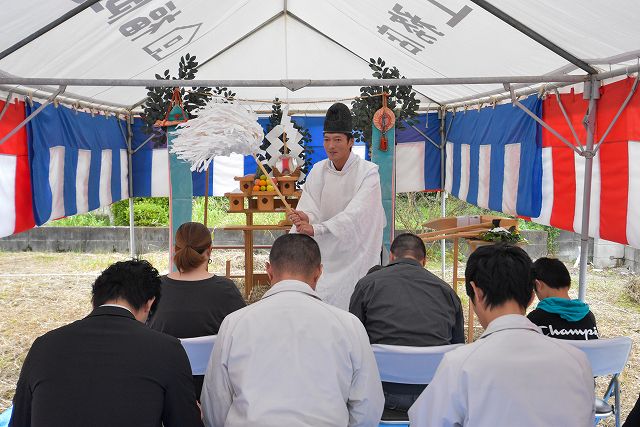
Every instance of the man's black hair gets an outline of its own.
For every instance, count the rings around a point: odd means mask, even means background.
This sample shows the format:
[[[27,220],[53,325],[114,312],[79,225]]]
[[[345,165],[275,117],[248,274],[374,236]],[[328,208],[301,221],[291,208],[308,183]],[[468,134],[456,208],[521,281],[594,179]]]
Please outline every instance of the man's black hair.
[[[426,251],[424,243],[417,235],[410,233],[404,233],[397,236],[393,241],[390,248],[390,252],[394,255],[395,258],[401,258],[409,256],[419,260],[424,260],[426,257]]]
[[[483,290],[485,297],[485,302],[489,308],[499,306],[510,300],[515,300],[522,308],[526,308],[531,301],[534,283],[531,267],[532,263],[528,254],[519,247],[507,244],[496,244],[494,245],[480,246],[470,256],[467,262],[465,273],[466,292],[473,302],[474,292],[469,282],[474,282],[476,287]]]
[[[269,262],[274,269],[280,272],[287,272],[296,274],[309,275],[321,264],[321,256],[319,247],[315,240],[309,236],[302,234],[291,233],[280,236],[273,243],[269,256]]]
[[[116,262],[103,271],[100,276],[96,279],[92,287],[92,303],[94,308],[117,299],[123,299],[136,310],[138,310],[151,299],[155,297],[155,301],[151,310],[158,304],[161,294],[161,283],[158,271],[146,260],[134,260]]]
[[[550,287],[556,289],[569,288],[571,284],[571,278],[568,270],[564,264],[560,260],[552,258],[542,257],[533,262],[533,272],[534,278],[542,281]]]

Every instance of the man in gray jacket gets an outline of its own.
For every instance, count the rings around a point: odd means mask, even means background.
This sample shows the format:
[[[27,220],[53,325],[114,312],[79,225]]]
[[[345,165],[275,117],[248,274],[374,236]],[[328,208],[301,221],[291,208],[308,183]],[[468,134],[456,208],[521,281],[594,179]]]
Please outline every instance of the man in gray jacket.
[[[385,344],[422,347],[464,343],[463,316],[460,299],[448,284],[424,268],[426,261],[426,250],[423,242],[416,234],[406,233],[396,237],[391,246],[389,265],[367,275],[358,282],[351,298],[349,311],[361,320],[366,329],[371,344]],[[387,408],[404,411],[408,410],[426,385],[405,385],[389,383],[383,383]]]

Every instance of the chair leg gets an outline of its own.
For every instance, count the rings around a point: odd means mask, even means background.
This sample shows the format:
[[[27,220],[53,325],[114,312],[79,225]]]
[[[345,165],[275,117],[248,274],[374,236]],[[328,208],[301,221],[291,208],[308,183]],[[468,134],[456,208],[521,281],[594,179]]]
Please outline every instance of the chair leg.
[[[614,407],[615,425],[616,427],[620,427],[620,396],[619,381],[617,375],[613,377],[615,382],[614,385]]]

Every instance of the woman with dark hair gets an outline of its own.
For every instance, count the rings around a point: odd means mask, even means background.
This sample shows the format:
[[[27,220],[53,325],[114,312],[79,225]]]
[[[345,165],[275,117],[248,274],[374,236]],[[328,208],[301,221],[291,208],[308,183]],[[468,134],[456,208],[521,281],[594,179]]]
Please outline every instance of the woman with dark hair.
[[[176,233],[174,262],[178,270],[162,277],[162,300],[149,322],[151,328],[178,338],[187,338],[217,334],[219,327],[226,315],[246,305],[234,282],[226,278],[217,276],[208,272],[208,263],[210,262],[212,241],[210,232],[203,224],[195,222],[181,224]]]
[[[216,335],[223,320],[229,313],[246,306],[240,292],[233,281],[207,272],[212,249],[211,233],[203,224],[195,222],[181,224],[176,233],[174,262],[178,270],[161,277],[162,298],[148,324],[151,328],[178,338],[188,338],[211,335]],[[202,377],[195,377],[196,391],[198,398],[202,385]]]

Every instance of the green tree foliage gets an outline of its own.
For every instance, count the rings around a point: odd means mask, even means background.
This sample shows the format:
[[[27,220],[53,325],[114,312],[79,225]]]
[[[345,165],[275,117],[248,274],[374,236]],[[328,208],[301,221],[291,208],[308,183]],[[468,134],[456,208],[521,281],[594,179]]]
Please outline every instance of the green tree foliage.
[[[156,198],[134,198],[134,220],[136,226],[166,226],[169,222],[169,199],[165,197],[160,197]],[[116,226],[129,226],[129,206],[128,199],[112,204],[112,211],[114,215],[114,221]]]
[[[155,147],[163,146],[166,142],[166,130],[154,126],[157,120],[163,120],[170,108],[173,91],[173,87],[147,87],[147,98],[143,107],[144,133],[154,134],[153,142]],[[193,87],[188,92],[185,87],[180,89],[184,109],[190,119],[196,117],[196,110],[206,105],[214,95],[229,100],[233,99],[236,94],[224,87],[217,87],[212,90],[206,87]],[[163,75],[155,74],[157,80],[194,80],[198,70],[198,63],[195,55],[186,54],[182,56],[178,65],[178,77],[171,77],[169,69],[165,70]]]
[[[356,139],[363,141],[369,146],[372,138],[372,122],[375,112],[382,107],[382,96],[373,96],[386,92],[390,94],[387,105],[396,115],[396,129],[402,129],[405,125],[411,125],[416,123],[415,117],[417,113],[420,102],[411,86],[372,86],[360,88],[360,94],[362,98],[352,101],[352,113],[354,117],[354,127]],[[369,62],[373,77],[380,79],[391,79],[404,78],[396,67],[389,67],[384,60],[371,58]]]

